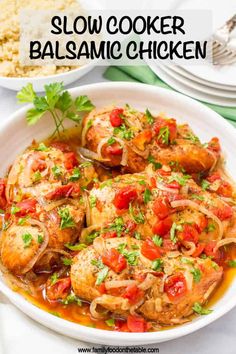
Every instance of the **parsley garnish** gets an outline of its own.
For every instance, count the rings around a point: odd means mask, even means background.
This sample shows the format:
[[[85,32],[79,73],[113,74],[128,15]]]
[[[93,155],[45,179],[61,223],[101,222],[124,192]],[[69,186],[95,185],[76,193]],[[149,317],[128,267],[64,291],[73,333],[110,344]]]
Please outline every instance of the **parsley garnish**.
[[[194,268],[190,271],[193,276],[194,282],[198,283],[201,279],[201,275],[202,275],[200,270],[198,268]]]
[[[55,285],[58,280],[58,276],[57,273],[52,273],[54,274],[50,277],[51,283],[51,285]]]
[[[183,229],[181,225],[178,225],[174,222],[171,227],[170,232],[170,238],[173,243],[176,243],[177,242],[176,231],[182,231],[182,229]]]
[[[206,315],[210,314],[213,310],[208,309],[204,309],[201,305],[200,303],[196,302],[195,302],[192,308],[194,312],[195,312],[201,315]]]
[[[139,252],[137,251],[131,251],[129,252],[126,248],[126,243],[121,243],[117,248],[118,251],[122,254],[123,254],[129,264],[133,266],[137,265],[139,254]]]
[[[189,132],[184,138],[184,139],[189,140],[195,144],[200,142],[199,138],[195,135],[193,133]]]
[[[52,167],[52,171],[54,176],[57,178],[61,176],[62,174],[62,168],[59,166],[56,165]]]
[[[91,209],[92,208],[96,207],[96,203],[97,199],[96,196],[92,195],[90,195],[89,199]]]
[[[31,234],[30,233],[26,233],[22,235],[22,239],[24,243],[24,248],[28,248],[31,244],[33,238]]]
[[[124,222],[122,217],[119,217],[115,219],[113,224],[110,225],[108,229],[116,232],[118,237],[120,237],[124,229]]]
[[[129,205],[129,212],[134,221],[138,224],[144,224],[145,220],[144,216],[138,206],[136,207],[137,211],[137,214],[134,213],[134,210],[131,202]]]
[[[72,265],[72,261],[73,263],[72,259],[68,258],[62,258],[62,261],[65,266],[68,266]]]
[[[48,151],[49,149],[45,144],[41,142],[35,150],[38,151]]]
[[[75,167],[73,170],[72,174],[69,179],[69,180],[73,182],[79,180],[81,177],[81,173],[78,167]]]
[[[163,243],[163,239],[159,236],[158,235],[154,235],[152,238],[153,241],[156,246],[161,247]]]
[[[197,200],[204,201],[205,198],[203,198],[205,197],[197,194],[192,194],[191,197],[192,198]]]
[[[100,272],[98,274],[97,279],[95,285],[100,285],[106,278],[108,274],[109,270],[110,269],[106,266],[104,266],[104,268],[100,270]]]
[[[43,235],[39,234],[37,240],[39,244],[42,244],[44,239]]]
[[[42,177],[41,173],[39,172],[41,171],[36,171],[33,176],[33,181],[36,183],[40,181]]]
[[[178,182],[181,186],[185,186],[188,180],[192,178],[191,177],[190,175],[182,175],[182,176],[177,174],[173,174],[173,175],[169,177],[168,182],[169,183],[170,183],[174,181]]]
[[[66,242],[65,247],[73,251],[80,251],[88,247],[86,246],[88,245],[86,245],[82,243],[80,243],[72,245],[69,243],[67,243]]]
[[[205,190],[209,188],[210,184],[207,180],[203,179],[201,185],[202,189]]]
[[[74,294],[69,294],[66,298],[61,301],[64,305],[67,305],[71,303],[75,303],[79,306],[82,306],[82,303],[79,297],[78,297]]]
[[[63,230],[63,229],[68,228],[74,228],[76,226],[74,221],[71,215],[70,214],[69,209],[65,207],[59,210],[58,213],[61,218],[60,228]]]
[[[97,238],[100,234],[100,232],[98,231],[93,231],[93,232],[86,236],[86,243],[91,244],[95,238]]]
[[[162,143],[163,144],[167,145],[169,144],[170,132],[169,127],[165,126],[166,127],[162,127],[159,132],[157,139],[159,140],[160,139]]]
[[[144,192],[143,199],[144,199],[144,203],[146,204],[151,200],[151,196],[152,194],[150,189],[146,188]]]
[[[101,260],[93,259],[91,260],[91,264],[95,266],[99,269],[103,269],[104,267],[104,265],[102,261]]]
[[[216,228],[216,227],[213,223],[209,223],[207,227],[206,226],[205,230],[207,233],[210,232],[214,231]]]
[[[162,164],[158,162],[156,162],[154,157],[151,155],[149,155],[147,159],[153,166],[155,170],[160,169],[162,166]]]
[[[19,207],[13,205],[11,208],[11,214],[13,215],[17,213],[21,210]]]
[[[229,262],[228,260],[228,265],[231,267],[236,267],[236,260],[230,260]]]
[[[127,140],[131,140],[134,136],[134,134],[132,130],[127,128],[125,125],[126,124],[123,124],[119,127],[114,128],[113,132],[115,135],[119,135],[122,138]]]
[[[105,323],[108,325],[106,326],[113,327],[115,324],[115,320],[111,318],[111,319],[106,320]]]
[[[26,114],[26,118],[29,125],[33,125],[37,123],[46,113],[50,113],[56,127],[53,135],[57,133],[60,137],[60,131],[61,127],[64,131],[63,123],[65,119],[72,120],[76,122],[80,122],[82,117],[81,113],[89,112],[95,107],[88,98],[87,96],[80,96],[74,99],[69,92],[64,90],[63,83],[54,83],[44,86],[45,90],[45,96],[38,96],[35,92],[31,83],[29,83],[18,92],[17,97],[19,103],[31,103],[35,106],[28,110]]]
[[[155,271],[159,271],[162,270],[163,266],[163,260],[161,259],[157,259],[153,261],[152,264],[151,269]]]
[[[148,124],[152,125],[154,122],[154,118],[148,109],[146,109],[145,114],[146,115]]]
[[[110,137],[107,141],[107,143],[109,146],[114,144],[116,141],[116,140],[114,137]]]
[[[142,237],[141,236],[140,232],[135,231],[134,236],[137,240],[141,240]]]

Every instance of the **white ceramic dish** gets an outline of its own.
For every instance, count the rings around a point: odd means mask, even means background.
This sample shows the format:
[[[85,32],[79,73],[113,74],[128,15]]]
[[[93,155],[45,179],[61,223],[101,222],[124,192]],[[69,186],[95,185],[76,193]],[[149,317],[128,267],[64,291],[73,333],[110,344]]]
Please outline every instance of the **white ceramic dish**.
[[[236,130],[220,116],[205,106],[189,98],[178,93],[163,89],[142,84],[122,83],[99,83],[72,89],[71,93],[75,96],[83,94],[87,94],[97,107],[113,103],[119,105],[128,103],[138,109],[144,110],[148,107],[152,113],[165,112],[168,116],[176,117],[179,122],[188,122],[203,142],[214,136],[218,136],[227,155],[227,168],[233,177],[236,178],[235,166],[236,162]],[[164,331],[152,333],[126,333],[106,331],[82,326],[54,316],[38,308],[27,301],[21,296],[8,288],[0,278],[0,290],[9,300],[30,317],[49,328],[68,336],[88,342],[110,345],[142,345],[166,341],[186,335],[207,325],[223,315],[236,305],[236,278],[224,295],[213,307],[213,312],[207,316],[200,317],[187,324]],[[1,142],[0,149],[1,162],[0,167],[0,176],[5,173],[7,167],[13,161],[17,154],[23,151],[25,147],[31,143],[32,138],[41,139],[49,134],[53,127],[52,122],[44,118],[35,126],[27,127],[25,120],[25,114],[28,106],[17,111],[5,122],[0,124],[0,138]]]
[[[70,84],[75,81],[79,79],[92,70],[96,63],[92,62],[86,65],[85,65],[73,70],[59,74],[52,75],[48,76],[36,77],[24,77],[20,78],[10,77],[4,77],[0,76],[0,86],[16,91],[18,91],[24,86],[28,83],[33,83],[35,92],[40,92],[44,91],[44,86],[51,83],[56,82],[64,82],[65,86]]]
[[[190,86],[183,83],[176,79],[170,74],[163,70],[162,69],[155,61],[148,61],[147,63],[154,73],[158,76],[166,83],[176,90],[198,100],[205,102],[223,106],[230,107],[235,107],[236,105],[236,99],[234,98],[228,98],[216,96],[208,93],[202,92],[199,88],[199,90]]]

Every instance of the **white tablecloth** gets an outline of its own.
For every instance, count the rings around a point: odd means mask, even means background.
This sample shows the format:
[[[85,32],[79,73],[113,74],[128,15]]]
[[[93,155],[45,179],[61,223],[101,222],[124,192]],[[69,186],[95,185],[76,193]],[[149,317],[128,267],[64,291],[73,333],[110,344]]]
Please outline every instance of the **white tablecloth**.
[[[0,354],[47,354],[51,353],[62,354],[76,354],[78,346],[85,347],[89,345],[60,335],[38,324],[23,314],[0,295]],[[168,342],[154,345],[159,348],[161,354],[236,354],[236,308],[228,314],[214,323],[205,328],[185,337]],[[0,88],[0,119],[4,120],[20,106],[16,104],[15,92]],[[101,77],[105,68],[99,67],[90,72],[87,76],[79,81],[74,83],[71,87],[102,81],[107,81]]]

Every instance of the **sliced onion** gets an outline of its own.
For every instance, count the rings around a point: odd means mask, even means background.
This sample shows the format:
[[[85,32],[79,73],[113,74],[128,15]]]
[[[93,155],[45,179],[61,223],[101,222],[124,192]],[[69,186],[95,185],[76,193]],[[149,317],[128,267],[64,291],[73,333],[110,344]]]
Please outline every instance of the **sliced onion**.
[[[171,202],[171,207],[173,208],[184,207],[188,207],[192,209],[198,210],[200,212],[204,214],[209,218],[213,220],[218,226],[218,238],[221,239],[222,239],[223,235],[223,227],[222,223],[218,217],[204,207],[205,206],[200,205],[193,201],[189,200],[179,200]]]
[[[193,276],[189,271],[185,271],[184,274],[185,279],[186,279],[187,288],[190,292],[192,290],[193,284]]]
[[[129,144],[128,142],[128,145],[130,148],[131,149],[138,155],[144,158],[145,159],[147,159],[150,153],[150,150],[151,149],[147,148],[143,151],[142,151],[135,146],[135,143],[134,145],[131,141]]]
[[[97,305],[100,305],[100,302],[102,302],[102,298],[104,296],[99,297],[93,300],[90,305],[90,312],[93,318],[94,317],[96,319],[105,319],[107,316],[108,310],[106,310],[102,313],[97,311]]]
[[[100,237],[99,237],[95,238],[95,239],[93,243],[93,246],[95,250],[95,251],[99,253],[99,255],[102,255],[103,254],[105,249],[106,249],[106,244],[105,246],[104,238]]]
[[[231,243],[236,243],[236,237],[231,237],[233,238],[226,238],[219,241],[217,243],[214,249],[214,251],[223,246],[227,245]]]
[[[133,315],[137,315],[136,310],[144,303],[145,299],[143,297],[140,301],[130,307],[130,314]]]
[[[82,243],[86,241],[87,236],[91,234],[92,232],[101,228],[101,226],[99,225],[92,225],[86,228],[83,228],[82,233],[81,231],[80,242],[82,242]]]
[[[92,301],[90,307],[90,311],[93,317],[98,318],[104,318],[106,315],[106,313],[100,314],[102,313],[97,312],[96,307],[97,309],[97,305],[101,305],[101,306],[109,308],[111,312],[113,309],[119,308],[122,311],[127,311],[130,309],[130,305],[128,299],[125,299],[119,296],[114,296],[105,294],[99,297],[98,297]]]
[[[209,149],[207,149],[207,150],[214,159],[214,163],[213,163],[212,167],[211,167],[209,172],[212,172],[214,169],[216,165],[218,160],[217,157],[216,157],[214,152]]]
[[[26,221],[30,223],[29,224],[38,226],[43,232],[44,238],[43,236],[43,241],[34,257],[30,260],[26,267],[23,268],[21,272],[23,274],[27,273],[27,272],[33,268],[36,263],[41,257],[43,253],[47,247],[49,242],[49,235],[47,230],[43,223],[37,220],[31,219],[30,219]]]
[[[99,161],[99,158],[97,153],[95,152],[82,147],[80,147],[79,146],[78,151],[81,155],[81,156],[89,159],[90,160],[95,160]]]
[[[68,200],[66,199],[62,199],[60,200],[56,200],[58,201],[51,202],[48,204],[44,206],[45,211],[47,212],[52,210],[66,203],[68,203]]]
[[[130,285],[137,285],[137,281],[133,280],[113,280],[111,281],[107,281],[105,282],[105,286],[107,290],[117,288],[126,287]]]
[[[153,285],[156,281],[157,278],[152,274],[148,273],[145,279],[138,287],[142,290],[144,291],[148,289],[153,286]]]
[[[47,248],[43,254],[50,253],[56,253],[66,256],[67,258],[71,258],[71,254],[68,252],[67,251],[53,248],[48,248],[48,250]]]
[[[176,258],[182,254],[178,251],[171,251],[167,253],[167,257],[170,258]]]
[[[174,194],[178,194],[178,190],[173,188],[169,188],[160,183],[156,182],[157,186],[157,188],[163,191]]]
[[[196,249],[196,245],[192,242],[186,241],[182,241],[182,243],[186,249],[181,248],[183,249],[181,250],[183,254],[187,256],[191,256],[195,251]]]

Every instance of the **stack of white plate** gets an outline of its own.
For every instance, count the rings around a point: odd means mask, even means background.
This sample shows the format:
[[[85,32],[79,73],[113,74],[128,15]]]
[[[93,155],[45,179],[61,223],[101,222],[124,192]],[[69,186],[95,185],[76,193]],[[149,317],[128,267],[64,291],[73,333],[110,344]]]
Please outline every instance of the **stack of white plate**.
[[[166,83],[174,89],[187,95],[199,100],[210,103],[225,106],[236,107],[236,65],[225,66],[201,65],[182,66],[172,65],[163,65],[153,61],[148,63],[151,69]]]

